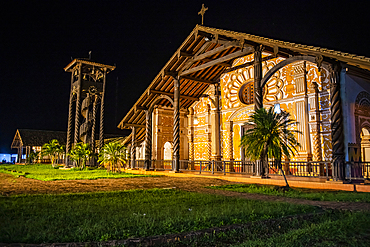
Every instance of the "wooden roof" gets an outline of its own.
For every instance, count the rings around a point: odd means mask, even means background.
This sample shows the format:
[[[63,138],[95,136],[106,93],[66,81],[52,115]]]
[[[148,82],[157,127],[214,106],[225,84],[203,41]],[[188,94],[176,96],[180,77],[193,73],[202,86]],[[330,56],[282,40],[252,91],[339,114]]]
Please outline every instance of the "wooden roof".
[[[264,52],[272,54],[263,59],[267,60],[277,56],[286,58],[299,55],[323,56],[324,61],[330,61],[337,60],[366,70],[370,70],[370,58],[317,47],[292,43],[262,37],[243,33],[224,30],[197,25],[177,50],[150,84],[134,105],[119,123],[118,128],[124,129],[133,126],[138,127],[137,134],[137,140],[143,140],[145,135],[145,114],[144,110],[149,108],[152,103],[161,94],[172,96],[174,91],[172,74],[180,76],[180,107],[187,110],[204,92],[210,84],[217,83],[222,74],[235,69],[231,67],[234,60],[253,53],[256,46],[264,45]],[[166,99],[158,101],[158,105],[171,107],[171,103]],[[251,65],[251,64],[240,65],[244,67]],[[130,141],[129,137],[126,142]]]
[[[78,63],[86,64],[98,67],[107,68],[107,73],[108,73],[116,68],[115,66],[107,65],[95,62],[89,59],[81,58],[77,58],[73,60],[63,69],[67,72],[71,72]]]
[[[16,132],[15,136],[11,145],[11,148],[17,148],[21,146],[41,146],[46,143],[54,139],[57,139],[61,145],[65,145],[66,143],[66,132],[60,131],[54,131],[38,130],[22,129],[18,129]]]

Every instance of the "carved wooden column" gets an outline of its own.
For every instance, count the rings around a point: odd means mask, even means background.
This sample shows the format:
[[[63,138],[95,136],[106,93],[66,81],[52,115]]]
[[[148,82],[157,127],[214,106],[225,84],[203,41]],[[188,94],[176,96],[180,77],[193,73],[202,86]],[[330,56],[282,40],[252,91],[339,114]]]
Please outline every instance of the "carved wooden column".
[[[233,123],[231,120],[230,122],[226,122],[225,124],[227,135],[227,144],[228,150],[226,151],[227,157],[226,157],[230,162],[229,168],[228,172],[233,172],[233,160],[234,162],[233,153]]]
[[[68,154],[71,149],[72,139],[72,131],[73,125],[72,127],[73,121],[73,90],[72,86],[74,81],[74,72],[75,74],[74,70],[71,74],[71,85],[69,103],[68,118],[67,133],[66,150],[66,154],[67,154]],[[68,168],[70,165],[69,157],[68,155],[66,155],[65,158],[65,164]]]
[[[262,75],[262,46],[257,46],[256,48],[255,46],[254,59],[254,100],[255,110],[263,107],[263,98],[261,85]]]
[[[152,133],[152,116],[151,118],[152,112],[149,112],[149,110],[146,110],[146,126],[145,145],[145,169],[148,170],[150,169],[151,165],[151,155]]]
[[[173,77],[174,85],[174,114],[173,135],[173,171],[174,171],[178,172],[180,167],[179,168],[180,159],[179,155],[180,147],[180,82],[178,77]]]
[[[221,160],[221,151],[220,146],[221,148],[220,139],[221,141],[220,128],[220,114],[219,103],[220,101],[219,88],[218,84],[214,84],[216,85],[212,85],[212,96],[211,101],[213,102],[214,106],[214,110],[211,110],[211,132],[212,156],[212,160]]]
[[[81,109],[81,100],[82,74],[82,65],[81,62],[78,66],[78,81],[76,91],[77,97],[76,101],[75,118],[75,125],[74,140],[75,145],[79,140],[80,119]]]
[[[103,79],[103,85],[101,97],[100,108],[100,124],[99,141],[99,150],[101,150],[104,144],[104,101],[105,95],[106,81],[107,69],[105,68],[103,68],[104,72]]]
[[[132,131],[131,140],[131,155],[130,153],[131,157],[131,169],[134,169],[135,168],[136,156],[136,147],[135,142],[136,144],[136,129],[135,127],[131,127]]]
[[[332,148],[332,162],[333,176],[334,180],[344,180],[344,171],[345,167],[344,150],[343,124],[342,110],[340,92],[340,73],[341,69],[339,64],[333,64],[330,68],[330,91],[331,113],[331,126]]]
[[[318,90],[318,85],[316,82],[312,82],[310,89],[310,93],[314,93],[314,97],[310,100],[310,128],[313,141],[313,152],[314,160],[317,161],[322,161],[322,149],[321,145],[320,126],[320,118]]]
[[[189,160],[192,161],[191,164],[191,170],[194,170],[194,132],[194,110],[191,106],[189,110],[188,121],[188,134],[189,152]]]

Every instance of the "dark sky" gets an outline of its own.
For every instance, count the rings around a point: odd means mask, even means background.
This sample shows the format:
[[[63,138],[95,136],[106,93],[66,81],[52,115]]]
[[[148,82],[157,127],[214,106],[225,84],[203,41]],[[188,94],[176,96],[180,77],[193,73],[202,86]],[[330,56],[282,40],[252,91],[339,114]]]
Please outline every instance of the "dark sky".
[[[296,0],[292,1],[284,1],[242,0],[238,1],[194,0],[178,0],[164,1],[160,0],[136,1],[125,0],[115,1],[89,1],[85,0],[63,1],[24,1],[8,0],[2,2],[0,9],[1,26],[0,31],[0,115],[0,153],[9,152],[11,143],[17,128],[52,130],[66,130],[68,114],[68,101],[70,86],[70,75],[62,69],[74,58],[88,57],[88,52],[92,50],[92,59],[98,62],[117,66],[116,70],[108,75],[106,102],[105,127],[107,133],[120,133],[116,126],[165,64],[201,19],[197,14],[203,2],[208,9],[205,16],[205,26],[243,32],[303,44],[319,46],[370,57],[369,32],[370,20],[369,13],[370,1],[331,1],[327,0],[315,1]]]

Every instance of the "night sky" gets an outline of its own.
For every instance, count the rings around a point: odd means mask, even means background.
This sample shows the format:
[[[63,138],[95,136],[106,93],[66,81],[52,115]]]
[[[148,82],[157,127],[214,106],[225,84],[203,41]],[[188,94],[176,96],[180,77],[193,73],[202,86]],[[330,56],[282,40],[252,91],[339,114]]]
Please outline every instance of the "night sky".
[[[105,121],[106,133],[123,133],[115,127],[144,91],[164,65],[194,28],[196,24],[200,24],[201,18],[198,14],[203,2],[208,9],[205,15],[205,26],[237,31],[292,42],[323,47],[370,57],[369,27],[370,21],[369,11],[370,1],[305,1],[301,0],[289,1],[264,1],[260,0],[226,1],[207,0],[135,1],[124,0],[118,1],[65,1],[20,1],[8,0],[2,2],[0,9],[1,26],[0,31],[0,81],[1,85],[0,108],[0,153],[7,153],[11,151],[10,146],[17,128],[66,131],[67,127],[70,75],[62,69],[71,62],[71,58],[88,58],[88,52],[92,50],[92,60],[109,65],[116,65],[116,70],[108,74]]]

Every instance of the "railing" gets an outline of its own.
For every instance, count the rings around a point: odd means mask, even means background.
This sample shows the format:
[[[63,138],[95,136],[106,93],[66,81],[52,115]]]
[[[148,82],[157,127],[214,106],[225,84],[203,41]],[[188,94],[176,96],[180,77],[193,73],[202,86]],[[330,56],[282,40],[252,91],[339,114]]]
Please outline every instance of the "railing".
[[[370,162],[346,162],[345,173],[345,178],[349,180],[370,180]]]
[[[190,171],[202,173],[221,173],[225,175],[228,174],[239,174],[252,175],[256,174],[256,166],[255,162],[229,161],[210,161],[198,160],[194,161],[184,160],[180,160],[179,170],[184,171]],[[325,177],[328,181],[332,176],[331,162],[312,162],[293,161],[289,162],[282,162],[282,168],[286,176],[303,177]],[[151,160],[150,168],[157,170],[172,170],[172,160]],[[282,175],[280,170],[274,165],[274,161],[269,161],[268,175]],[[135,164],[135,168],[145,169],[145,160],[136,160]],[[370,166],[369,168],[369,176],[370,174]]]
[[[288,162],[281,162],[282,168],[286,176],[305,177],[325,177],[328,181],[332,176],[331,162],[323,161],[320,162],[316,161],[307,162],[299,161],[292,161]],[[281,172],[274,163],[276,161],[270,161],[269,166],[268,173],[272,175],[275,174],[282,175]]]

